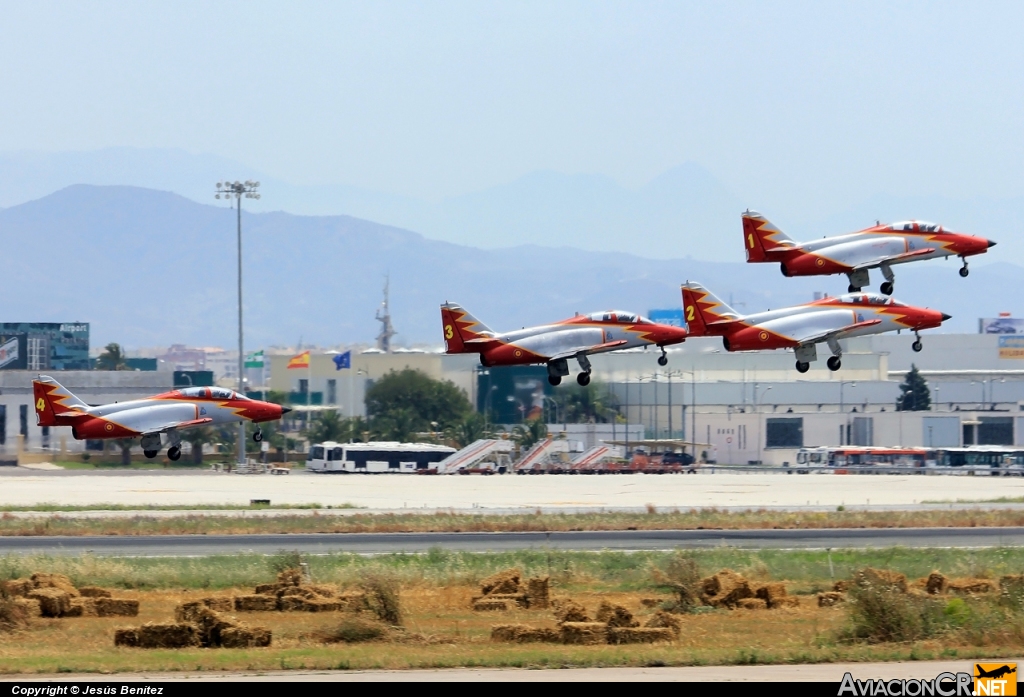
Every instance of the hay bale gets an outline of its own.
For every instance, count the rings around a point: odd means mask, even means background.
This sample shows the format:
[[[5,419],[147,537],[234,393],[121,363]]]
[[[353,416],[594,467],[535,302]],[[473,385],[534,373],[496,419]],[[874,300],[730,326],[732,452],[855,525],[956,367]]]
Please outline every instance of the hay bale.
[[[70,607],[65,616],[70,617],[82,617],[80,616],[94,617],[98,616],[96,604],[96,599],[92,597],[80,597],[78,598],[72,598],[70,602]]]
[[[526,588],[527,606],[531,608],[540,609],[547,609],[550,604],[550,584],[548,575],[543,577],[533,577],[526,580]]]
[[[587,614],[585,607],[577,603],[570,599],[564,599],[554,602],[554,615],[558,623],[570,622],[581,623],[587,623],[592,621]]]
[[[274,611],[278,610],[278,598],[275,596],[259,594],[251,595],[236,596],[234,599],[234,609],[237,611]]]
[[[199,633],[196,626],[188,623],[173,623],[163,624],[147,623],[138,628],[138,646],[142,648],[180,648],[200,646]]]
[[[88,598],[112,597],[111,591],[97,586],[86,586],[78,589],[81,597]]]
[[[605,623],[595,622],[563,622],[560,627],[560,641],[565,644],[577,644],[590,645],[606,643],[608,628]]]
[[[272,595],[277,596],[278,592],[283,588],[279,584],[275,583],[271,583],[267,584],[259,584],[254,589],[254,594]]]
[[[641,606],[647,608],[655,608],[660,606],[666,599],[660,598],[641,598],[640,601]]]
[[[28,617],[38,617],[42,616],[41,609],[41,604],[38,599],[21,597],[14,598],[14,603],[22,609]]]
[[[131,599],[101,598],[96,598],[95,601],[97,615],[101,617],[120,616],[137,616],[139,611],[139,600]]]
[[[65,591],[70,597],[79,597],[79,592],[68,576],[62,574],[50,573],[34,573],[29,577],[35,589],[54,588]]]
[[[702,590],[701,599],[705,604],[715,607],[734,607],[739,600],[753,596],[748,582],[741,575],[726,569],[702,580],[701,585]]]
[[[324,598],[335,598],[338,594],[338,590],[336,586],[325,584],[306,584],[305,588],[317,595]]]
[[[996,586],[993,581],[986,579],[958,579],[947,582],[947,588],[951,593],[972,595],[992,592],[996,590]]]
[[[4,582],[2,586],[4,593],[9,596],[18,597],[27,597],[30,592],[36,588],[30,579],[12,579]]]
[[[339,610],[349,612],[356,612],[367,609],[367,603],[366,594],[361,591],[348,591],[337,594],[334,599],[339,603]]]
[[[613,605],[603,600],[597,611],[595,618],[598,622],[603,622],[607,624],[609,628],[616,627],[640,627],[639,622],[635,620],[631,612],[621,605]]]
[[[901,573],[892,571],[867,567],[855,573],[854,578],[854,582],[859,586],[887,590],[895,590],[906,594],[908,587],[907,580],[905,575]]]
[[[791,608],[800,607],[800,598],[797,596],[788,596],[777,599],[770,609]]]
[[[234,601],[233,597],[227,596],[222,596],[220,597],[209,597],[201,599],[201,602],[208,608],[217,612],[230,612],[234,610]]]
[[[735,607],[740,609],[757,610],[768,609],[769,605],[765,599],[755,597],[753,598],[744,598],[737,601]]]
[[[490,599],[485,597],[474,602],[472,605],[472,611],[499,611],[504,612],[510,610],[513,604],[510,601],[502,599]]]
[[[478,600],[506,600],[512,605],[514,605],[523,608],[529,607],[529,601],[526,593],[517,593],[515,594],[492,594],[487,596],[483,596],[478,598],[474,598],[474,603]]]
[[[201,615],[203,610],[208,609],[201,600],[199,601],[193,601],[182,603],[176,606],[174,612],[175,620],[180,623],[194,623]]]
[[[237,622],[209,608],[201,601],[194,601],[178,605],[175,609],[175,619],[180,624],[191,624],[197,628],[200,645],[206,647],[216,647],[222,644],[221,636],[225,630],[238,626]]]
[[[644,627],[651,628],[665,628],[671,630],[677,638],[681,633],[682,623],[677,617],[670,613],[659,610],[644,624]]]
[[[767,607],[772,609],[776,600],[787,597],[787,591],[784,583],[778,582],[763,584],[757,588],[754,594],[756,598],[764,600]]]
[[[927,578],[925,584],[925,589],[927,593],[932,595],[941,594],[945,592],[947,584],[947,580],[945,576],[938,571],[933,571]]]
[[[70,608],[71,596],[64,590],[52,587],[35,588],[29,593],[28,597],[39,601],[41,610],[41,616],[46,617],[60,617],[66,614]]]
[[[839,580],[841,581],[836,581],[833,585],[832,591],[839,593],[847,593],[850,589],[853,584],[848,580]]]
[[[298,586],[302,584],[303,576],[301,569],[295,568],[291,568],[280,572],[277,576],[277,581],[280,586]]]
[[[517,568],[511,568],[496,573],[486,578],[481,581],[481,591],[483,595],[498,594],[514,594],[520,591],[520,582],[522,574],[521,570]]]
[[[235,626],[223,630],[220,634],[220,646],[227,648],[239,648],[262,647],[271,646],[272,634],[270,629],[263,627],[247,627]]]
[[[608,629],[607,640],[609,644],[624,644],[669,642],[674,640],[676,636],[670,628],[636,627],[615,627]]]
[[[278,594],[278,598],[291,597],[299,597],[307,599],[312,599],[320,597],[317,594],[305,587],[293,586],[281,588]]]
[[[139,628],[117,628],[114,633],[114,646],[139,647]]]
[[[833,592],[822,592],[817,594],[817,601],[818,607],[832,607],[846,601],[846,594],[844,593],[832,591]]]

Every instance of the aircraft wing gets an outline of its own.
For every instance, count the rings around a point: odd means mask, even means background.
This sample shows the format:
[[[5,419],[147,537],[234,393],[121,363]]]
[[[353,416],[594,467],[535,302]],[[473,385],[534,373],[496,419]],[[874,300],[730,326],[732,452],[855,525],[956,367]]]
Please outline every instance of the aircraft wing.
[[[156,427],[152,427],[145,430],[142,435],[147,435],[157,433],[161,433],[176,429],[185,429],[202,425],[214,421],[209,417],[197,419],[186,421],[169,423]]]
[[[838,339],[843,337],[844,334],[860,329],[881,324],[882,320],[878,319],[870,320],[856,323],[839,328],[818,333],[798,340],[801,345],[822,342],[834,338]]]
[[[612,350],[627,344],[628,340],[622,339],[617,341],[607,342],[602,344],[576,347],[559,353],[553,356],[549,357],[549,361],[564,359],[573,358],[580,354],[588,354]]]
[[[926,248],[891,256],[881,257],[872,261],[859,264],[853,267],[853,270],[857,270],[875,268],[884,263],[899,262],[905,261],[920,256],[926,256],[931,254],[936,250]]]

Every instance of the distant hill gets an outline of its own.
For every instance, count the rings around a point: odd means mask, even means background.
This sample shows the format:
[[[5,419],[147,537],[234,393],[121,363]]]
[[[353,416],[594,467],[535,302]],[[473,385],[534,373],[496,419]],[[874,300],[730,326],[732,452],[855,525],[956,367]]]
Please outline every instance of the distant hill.
[[[428,239],[418,233],[346,216],[301,216],[284,213],[243,213],[247,345],[258,346],[302,340],[323,345],[372,340],[379,328],[373,318],[386,272],[390,273],[392,309],[399,342],[440,341],[438,304],[457,300],[499,331],[604,308],[639,310],[680,306],[679,283],[688,279],[700,281],[745,312],[809,300],[814,291],[843,292],[846,279],[784,279],[774,266],[664,258],[653,260],[627,254],[530,245],[488,250]],[[116,340],[130,347],[183,343],[231,346],[235,340],[235,213],[228,208],[197,203],[176,194],[134,187],[76,185],[27,203],[0,210],[0,233],[4,242],[4,321],[91,321],[94,345]],[[976,331],[976,318],[1004,310],[1024,314],[1024,276],[1020,267],[1005,263],[975,264],[968,280],[956,275],[957,263],[950,260],[898,268],[897,298],[943,309],[955,317],[946,330]]]

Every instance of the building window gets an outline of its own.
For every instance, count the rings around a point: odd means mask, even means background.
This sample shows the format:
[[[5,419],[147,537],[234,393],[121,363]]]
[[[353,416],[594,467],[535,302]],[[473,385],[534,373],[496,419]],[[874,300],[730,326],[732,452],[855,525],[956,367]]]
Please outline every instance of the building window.
[[[0,405],[0,445],[6,445],[6,405]]]
[[[766,418],[766,448],[798,448],[803,447],[803,421],[801,416],[796,418]]]
[[[20,426],[19,431],[20,435],[24,437],[27,442],[28,435],[28,405],[22,403],[19,407],[19,414]]]
[[[45,337],[39,336],[29,336],[27,339],[27,370],[34,371],[45,370],[49,368],[47,358],[47,349]]]
[[[873,417],[853,417],[851,445],[859,446],[873,446]]]
[[[337,383],[336,379],[327,379],[327,404],[332,405],[337,404]]]
[[[977,445],[998,445],[1005,446],[1014,444],[1013,431],[1013,417],[980,417],[980,424],[976,426]]]

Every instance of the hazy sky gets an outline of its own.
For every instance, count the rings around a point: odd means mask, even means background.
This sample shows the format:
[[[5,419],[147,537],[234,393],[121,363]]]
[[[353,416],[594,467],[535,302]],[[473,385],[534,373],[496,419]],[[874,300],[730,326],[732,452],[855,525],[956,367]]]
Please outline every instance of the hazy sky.
[[[455,2],[179,2],[0,2],[0,150],[81,150],[108,146],[177,147],[234,158],[294,183],[340,183],[431,199],[478,190],[539,169],[603,174],[636,187],[670,167],[692,160],[707,168],[747,201],[819,215],[874,194],[1009,197],[1024,193],[1024,40],[1024,3],[854,2]]]

